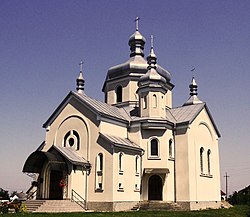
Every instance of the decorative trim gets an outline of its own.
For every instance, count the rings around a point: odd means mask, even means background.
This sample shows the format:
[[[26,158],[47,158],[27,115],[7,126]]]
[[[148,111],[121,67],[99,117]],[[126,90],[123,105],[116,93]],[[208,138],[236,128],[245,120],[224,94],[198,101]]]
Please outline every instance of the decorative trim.
[[[200,174],[200,177],[213,178],[213,175],[209,174]]]

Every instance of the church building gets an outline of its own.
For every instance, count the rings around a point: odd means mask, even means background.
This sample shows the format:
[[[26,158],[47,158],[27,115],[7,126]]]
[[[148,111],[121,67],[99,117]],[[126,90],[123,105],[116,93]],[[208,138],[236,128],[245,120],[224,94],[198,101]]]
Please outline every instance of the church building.
[[[191,210],[210,208],[217,208],[221,207],[220,184],[220,172],[218,139],[220,138],[220,134],[205,102],[199,100],[197,90],[198,86],[193,76],[189,86],[190,90],[190,96],[184,104],[177,107],[172,107],[172,92],[174,88],[170,72],[159,65],[153,46],[153,37],[151,41],[150,51],[146,59],[144,55],[145,37],[139,32],[137,20],[136,31],[129,37],[130,57],[126,62],[109,68],[102,89],[105,96],[105,102],[96,100],[85,94],[84,89],[85,82],[81,63],[80,73],[76,81],[76,91],[70,91],[60,104],[43,125],[46,135],[44,142],[26,159],[23,169],[24,173],[37,174],[36,185],[36,199],[61,200],[77,198],[83,202],[85,210],[104,211],[120,211],[129,210],[133,207],[145,201],[154,201],[176,203],[184,209]]]

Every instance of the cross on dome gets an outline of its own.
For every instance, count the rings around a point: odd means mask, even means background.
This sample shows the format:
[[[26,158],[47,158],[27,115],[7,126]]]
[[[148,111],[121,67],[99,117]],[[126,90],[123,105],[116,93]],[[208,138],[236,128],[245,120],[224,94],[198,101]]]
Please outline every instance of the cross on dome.
[[[137,16],[135,20],[136,26],[136,31],[140,30],[139,29],[139,22],[140,18]]]
[[[151,42],[151,48],[153,48],[154,38],[154,36],[152,34],[150,38]]]
[[[83,66],[84,62],[81,60],[80,64],[79,62],[80,68],[80,72],[84,71],[83,70]]]

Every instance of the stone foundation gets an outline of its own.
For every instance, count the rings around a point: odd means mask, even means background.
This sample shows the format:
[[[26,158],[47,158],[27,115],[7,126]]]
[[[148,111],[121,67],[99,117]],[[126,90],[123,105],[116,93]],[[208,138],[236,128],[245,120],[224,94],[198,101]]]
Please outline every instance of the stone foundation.
[[[210,209],[208,208],[212,209],[216,209],[221,208],[221,201],[189,201],[191,202],[187,201],[186,202],[182,201],[184,202],[177,202],[178,205],[180,205],[182,210],[195,210]]]
[[[121,201],[117,202],[88,202],[87,205],[87,209],[90,210],[96,211],[111,212],[125,211],[129,211],[140,201]]]

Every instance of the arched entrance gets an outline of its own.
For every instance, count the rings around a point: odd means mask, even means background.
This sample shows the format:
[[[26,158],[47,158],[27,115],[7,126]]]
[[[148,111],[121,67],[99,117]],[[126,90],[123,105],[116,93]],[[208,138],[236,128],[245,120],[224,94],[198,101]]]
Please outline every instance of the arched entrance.
[[[148,185],[148,200],[162,200],[162,180],[160,176],[158,175],[153,175],[149,178]]]
[[[63,187],[64,186],[60,185],[61,180],[63,180],[63,172],[61,171],[51,170],[50,175],[50,180],[49,195],[49,199],[59,200],[63,199]]]

